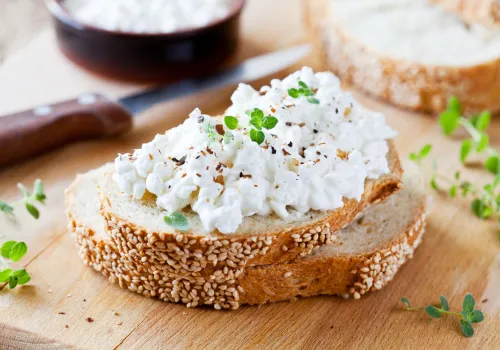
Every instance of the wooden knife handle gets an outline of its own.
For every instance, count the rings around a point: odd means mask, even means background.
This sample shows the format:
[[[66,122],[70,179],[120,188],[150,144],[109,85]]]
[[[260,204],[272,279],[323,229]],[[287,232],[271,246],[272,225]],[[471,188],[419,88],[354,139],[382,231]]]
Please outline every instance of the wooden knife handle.
[[[123,133],[130,129],[132,125],[132,116],[119,104],[99,94],[87,94],[78,98],[17,113],[0,118],[0,167],[26,159],[73,142],[116,135]]]

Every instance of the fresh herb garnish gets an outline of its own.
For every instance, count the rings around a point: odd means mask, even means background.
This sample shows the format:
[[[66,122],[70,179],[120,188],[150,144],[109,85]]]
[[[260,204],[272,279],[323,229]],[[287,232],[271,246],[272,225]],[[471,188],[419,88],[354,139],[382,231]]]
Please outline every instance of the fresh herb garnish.
[[[213,124],[212,124],[208,122],[205,124],[204,131],[206,133],[209,140],[208,143],[209,145],[214,142],[218,141],[218,140],[220,136],[217,132]]]
[[[27,247],[26,243],[22,242],[10,241],[6,241],[0,249],[1,252],[0,263],[2,266],[2,270],[0,270],[0,283],[9,283],[9,288],[12,289],[19,285],[27,283],[30,279],[29,275],[25,269],[13,270],[10,265],[10,262],[16,262],[20,260],[27,252]]]
[[[226,130],[223,137],[224,144],[229,144],[233,139],[234,141],[234,136],[232,132],[230,130]]]
[[[238,120],[236,117],[232,116],[225,116],[224,118],[224,122],[227,128],[231,130],[233,130],[237,128],[238,126]]]
[[[25,242],[19,242],[12,240],[3,243],[0,249],[0,263],[1,267],[0,272],[0,283],[4,283],[8,282],[9,288],[13,289],[18,285],[26,284],[31,278],[25,269],[13,270],[10,265],[10,262],[18,262],[27,252],[28,248]],[[23,199],[12,204],[9,204],[3,201],[0,201],[0,211],[1,211],[8,215],[14,215],[14,206],[17,204],[23,203],[27,211],[36,219],[40,218],[40,213],[36,206],[32,203],[38,202],[44,205],[46,197],[42,180],[38,179],[34,182],[32,193],[24,186],[18,183],[18,187],[23,194]]]
[[[408,311],[414,311],[425,310],[426,313],[433,318],[440,318],[444,315],[451,315],[459,318],[459,325],[462,332],[468,338],[474,335],[474,330],[471,324],[481,322],[484,320],[484,316],[482,312],[475,309],[475,301],[472,295],[469,293],[464,296],[462,310],[460,313],[450,311],[448,300],[443,296],[440,297],[440,308],[433,305],[429,305],[424,307],[412,307],[408,299],[404,297],[400,300],[406,305],[405,309]]]
[[[0,211],[1,211],[7,214],[14,214],[14,205],[19,203],[23,203],[28,212],[36,219],[38,219],[40,215],[39,211],[33,203],[34,202],[39,202],[44,204],[46,197],[44,190],[42,181],[38,178],[34,183],[33,189],[33,193],[31,193],[27,190],[25,186],[19,183],[18,187],[23,194],[23,199],[12,204],[9,204],[3,201],[0,201]]]
[[[302,81],[297,82],[299,86],[298,90],[297,88],[292,88],[288,89],[288,94],[293,98],[297,98],[301,96],[307,97],[307,101],[313,104],[319,104],[320,102],[317,98],[311,97],[314,96],[315,92]]]
[[[424,146],[416,153],[411,153],[410,152],[409,159],[414,161],[418,163],[422,163],[420,162],[430,153],[432,149],[432,145],[428,144]]]
[[[268,130],[272,129],[276,126],[278,122],[277,118],[271,115],[264,116],[264,112],[258,108],[254,108],[254,111],[246,111],[246,114],[250,116],[250,120],[249,123],[252,127],[250,131],[250,136],[251,140],[259,144],[263,143],[265,139],[265,135],[262,130],[263,128]]]
[[[255,129],[251,129],[250,132],[250,136],[251,140],[255,142],[260,145],[260,144],[264,142],[265,138],[265,134],[260,130]]]
[[[171,227],[176,230],[182,231],[186,231],[189,229],[189,225],[188,220],[182,213],[178,212],[174,212],[174,213],[164,216],[164,221]]]
[[[490,113],[486,111],[472,117],[468,118],[462,116],[462,108],[457,98],[451,97],[446,110],[439,115],[439,123],[442,131],[445,135],[449,136],[460,127],[464,128],[470,137],[462,141],[459,153],[459,159],[463,165],[467,165],[467,159],[474,152],[488,155],[483,165],[486,170],[495,175],[491,183],[487,184],[482,187],[475,185],[468,181],[462,180],[460,171],[456,171],[453,177],[438,173],[436,161],[434,164],[430,185],[432,189],[445,191],[453,199],[458,193],[465,197],[472,197],[471,206],[471,211],[479,218],[484,220],[494,216],[500,223],[500,153],[498,152],[489,145],[489,138],[486,131],[491,119]],[[420,164],[424,158],[428,156],[432,148],[432,145],[426,145],[417,153],[410,153],[410,159]]]

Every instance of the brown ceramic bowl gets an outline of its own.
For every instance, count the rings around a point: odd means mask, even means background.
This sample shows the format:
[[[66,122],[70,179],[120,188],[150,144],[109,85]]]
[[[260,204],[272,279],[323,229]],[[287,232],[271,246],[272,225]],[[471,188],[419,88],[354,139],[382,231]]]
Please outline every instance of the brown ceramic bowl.
[[[165,81],[188,77],[203,75],[216,70],[235,52],[239,36],[240,16],[245,0],[234,0],[226,17],[214,21],[202,27],[178,31],[171,33],[161,33],[147,34],[127,32],[110,31],[82,23],[75,19],[65,8],[62,0],[46,0],[46,4],[54,19],[56,33],[59,46],[64,55],[77,64],[97,74],[121,80],[153,82]]]

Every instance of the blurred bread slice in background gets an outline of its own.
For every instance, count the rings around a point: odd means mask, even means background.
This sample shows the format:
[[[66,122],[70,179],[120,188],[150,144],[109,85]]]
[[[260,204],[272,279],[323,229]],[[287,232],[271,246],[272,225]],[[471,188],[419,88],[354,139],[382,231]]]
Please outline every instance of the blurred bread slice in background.
[[[441,6],[447,10],[456,12],[461,16],[464,21],[470,24],[481,24],[488,27],[500,30],[500,0],[431,0],[432,2]]]
[[[450,96],[458,97],[467,113],[472,113],[487,110],[495,112],[500,109],[500,34],[483,26],[468,25],[456,14],[449,12],[427,0],[312,0],[306,3],[306,18],[322,54],[324,66],[337,74],[343,81],[387,102],[413,110],[437,114],[444,109]]]

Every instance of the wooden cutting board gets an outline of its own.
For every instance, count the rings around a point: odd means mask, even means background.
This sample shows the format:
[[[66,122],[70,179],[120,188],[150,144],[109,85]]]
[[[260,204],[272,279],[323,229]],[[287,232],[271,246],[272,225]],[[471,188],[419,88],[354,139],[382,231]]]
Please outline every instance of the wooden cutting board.
[[[0,348],[47,349],[73,347],[90,349],[227,348],[456,349],[500,349],[500,247],[494,223],[480,221],[471,214],[466,201],[449,199],[436,195],[424,240],[414,257],[387,287],[358,301],[327,297],[318,297],[258,307],[243,307],[235,311],[216,312],[210,309],[193,309],[145,298],[108,283],[107,279],[82,264],[78,257],[73,238],[67,234],[63,192],[78,172],[84,172],[114,158],[117,152],[125,152],[151,139],[155,134],[179,124],[196,105],[207,113],[220,113],[228,104],[234,86],[154,107],[139,117],[133,132],[119,139],[82,143],[54,152],[17,166],[0,170],[0,198],[11,201],[19,197],[15,183],[31,184],[37,177],[44,180],[49,198],[37,222],[19,210],[17,224],[0,215],[0,232],[9,238],[26,241],[30,249],[19,266],[24,265],[33,278],[28,285],[12,290],[5,287],[0,290]],[[0,114],[90,91],[100,91],[119,97],[140,87],[101,80],[82,71],[65,60],[57,51],[50,28],[42,17],[39,27],[8,53],[0,67]],[[250,0],[244,13],[242,58],[309,40],[301,19],[300,0]],[[395,109],[355,92],[355,97],[368,107],[385,113],[390,124],[400,132],[396,142],[403,158],[426,143],[434,144],[433,154],[443,172],[451,173],[458,168],[459,139],[446,139],[441,135],[434,117],[415,114]],[[475,327],[476,335],[468,340],[460,334],[457,319],[432,320],[426,314],[404,312],[399,299],[405,295],[415,304],[437,303],[441,294],[448,297],[453,308],[460,308],[463,295],[471,291],[487,319]],[[487,182],[491,176],[478,167],[467,170],[463,174],[472,181]],[[500,148],[500,121],[497,117],[490,129],[492,142]],[[11,25],[23,26],[25,11],[11,11],[11,16],[19,16]],[[317,54],[313,54],[301,63],[318,68]],[[0,46],[12,42],[10,35],[0,39]],[[267,78],[253,84],[256,88],[271,78]],[[19,6],[28,6],[26,1],[18,1]],[[283,72],[275,77],[284,77],[288,72]]]

